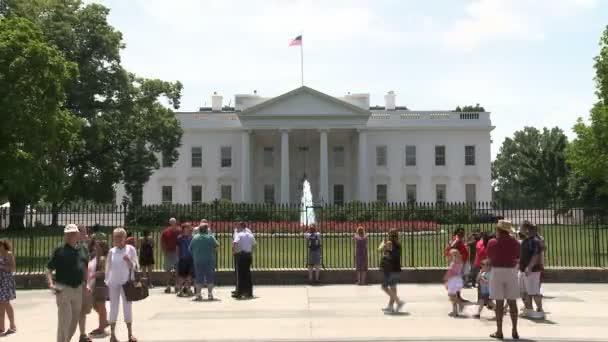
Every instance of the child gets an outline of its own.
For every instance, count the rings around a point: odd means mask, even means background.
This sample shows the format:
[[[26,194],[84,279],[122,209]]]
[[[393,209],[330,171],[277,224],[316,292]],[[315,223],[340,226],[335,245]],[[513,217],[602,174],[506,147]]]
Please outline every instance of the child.
[[[473,317],[479,319],[481,313],[484,306],[491,308],[492,306],[490,298],[489,284],[491,276],[491,272],[489,262],[490,261],[486,259],[481,262],[481,270],[477,277],[478,289],[479,287],[478,313]]]
[[[353,238],[355,242],[355,256],[357,279],[357,285],[366,285],[366,276],[368,269],[368,236],[362,226],[359,226],[356,231],[356,233]]]
[[[452,304],[452,311],[449,316],[457,318],[462,310],[462,303],[458,296],[458,294],[463,287],[462,271],[463,263],[460,253],[457,249],[450,249],[449,253],[450,261],[450,266],[444,277],[444,279],[450,300]]]
[[[151,280],[151,275],[154,264],[154,242],[151,238],[151,233],[147,230],[143,230],[143,238],[140,243],[139,260],[140,266],[141,266],[147,280],[149,288],[153,288]]]
[[[309,254],[308,265],[309,281],[311,284],[315,283],[319,283],[320,277],[320,271],[322,255],[321,234],[317,232],[315,226],[311,225],[309,228],[309,232],[305,234],[308,244]],[[314,278],[312,277],[314,272]]]
[[[1,318],[0,327],[2,336],[4,336],[16,333],[16,327],[13,307],[10,301],[16,299],[16,288],[14,274],[16,267],[15,258],[11,250],[11,243],[7,240],[1,240],[0,243],[0,320]],[[9,330],[4,331],[4,319],[5,313],[8,318],[10,326]]]

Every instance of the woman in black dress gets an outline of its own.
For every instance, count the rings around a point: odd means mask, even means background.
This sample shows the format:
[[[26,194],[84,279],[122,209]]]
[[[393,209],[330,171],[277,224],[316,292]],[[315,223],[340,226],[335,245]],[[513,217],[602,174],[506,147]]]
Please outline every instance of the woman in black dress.
[[[150,231],[144,229],[143,233],[143,237],[140,243],[139,258],[139,263],[144,273],[148,283],[148,287],[151,288],[153,287],[151,280],[151,275],[154,264],[154,241],[152,240]]]

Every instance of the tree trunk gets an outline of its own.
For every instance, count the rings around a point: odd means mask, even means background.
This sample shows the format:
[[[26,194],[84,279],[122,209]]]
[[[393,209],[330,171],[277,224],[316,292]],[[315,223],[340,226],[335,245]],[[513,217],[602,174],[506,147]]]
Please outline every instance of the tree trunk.
[[[125,189],[130,199],[130,206],[139,207],[142,205],[143,201],[143,184],[132,184],[129,186],[125,186]]]
[[[59,227],[58,222],[59,210],[61,209],[61,205],[56,202],[52,202],[51,212],[52,218],[51,227]]]
[[[22,198],[9,196],[10,207],[9,218],[10,222],[9,225],[9,229],[24,229],[24,224],[25,212],[27,204],[27,201]]]

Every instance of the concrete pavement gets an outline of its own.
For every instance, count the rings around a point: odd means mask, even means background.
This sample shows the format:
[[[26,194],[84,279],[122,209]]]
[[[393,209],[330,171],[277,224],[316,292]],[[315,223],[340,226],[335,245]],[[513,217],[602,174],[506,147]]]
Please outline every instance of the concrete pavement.
[[[254,288],[256,299],[236,301],[230,297],[230,287],[219,288],[216,292],[217,301],[196,303],[184,298],[163,294],[160,288],[153,289],[151,297],[134,305],[134,333],[142,342],[246,341],[290,342],[303,341],[489,341],[487,337],[494,329],[493,312],[485,311],[481,319],[455,319],[447,316],[450,306],[444,288],[440,285],[400,285],[399,293],[407,303],[401,315],[386,315],[380,311],[387,299],[377,285],[361,287],[352,285],[304,286],[262,286]],[[545,310],[549,312],[546,321],[538,322],[520,319],[520,334],[523,340],[536,341],[608,341],[608,311],[608,292],[604,284],[545,284],[544,289],[546,297]],[[14,304],[19,333],[2,339],[8,341],[54,341],[57,317],[54,299],[48,290],[18,291]],[[88,331],[96,327],[96,313],[88,317]],[[126,340],[125,324],[120,324],[118,338],[122,341]],[[464,297],[475,299],[474,290],[465,290]],[[510,320],[505,321],[505,336],[510,336]],[[477,307],[471,306],[465,310],[471,312]]]

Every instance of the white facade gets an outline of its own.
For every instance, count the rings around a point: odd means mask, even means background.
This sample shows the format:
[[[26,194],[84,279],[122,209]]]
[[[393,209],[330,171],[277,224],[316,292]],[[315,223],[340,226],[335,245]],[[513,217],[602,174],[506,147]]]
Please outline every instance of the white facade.
[[[218,95],[212,95],[212,107],[198,112],[181,112],[176,114],[184,131],[179,160],[172,167],[162,167],[153,174],[143,191],[143,204],[208,202],[222,197],[237,202],[299,203],[304,176],[310,181],[315,202],[386,201],[448,202],[491,201],[491,122],[489,112],[413,111],[395,105],[395,95],[390,91],[385,97],[386,107],[369,107],[369,94],[350,94],[342,98],[332,97],[307,87],[301,87],[275,98],[263,98],[257,95],[235,95],[235,108],[222,107],[222,98]],[[116,199],[122,199],[124,191],[120,186]]]

